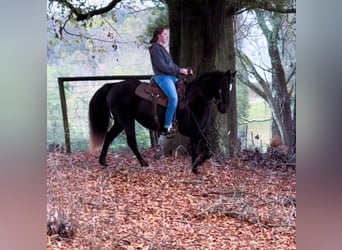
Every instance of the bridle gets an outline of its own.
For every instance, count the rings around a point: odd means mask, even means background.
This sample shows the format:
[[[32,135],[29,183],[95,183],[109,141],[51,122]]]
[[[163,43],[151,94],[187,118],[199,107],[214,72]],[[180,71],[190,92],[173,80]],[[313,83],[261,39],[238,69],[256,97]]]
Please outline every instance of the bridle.
[[[220,83],[220,87],[218,91],[218,94],[219,98],[213,98],[212,102],[216,105],[220,105],[223,102],[222,93],[224,93],[224,92],[229,90],[230,92],[232,89],[232,85],[233,81],[231,77],[230,76],[228,87],[222,87],[222,86],[225,81],[226,80],[222,80]]]

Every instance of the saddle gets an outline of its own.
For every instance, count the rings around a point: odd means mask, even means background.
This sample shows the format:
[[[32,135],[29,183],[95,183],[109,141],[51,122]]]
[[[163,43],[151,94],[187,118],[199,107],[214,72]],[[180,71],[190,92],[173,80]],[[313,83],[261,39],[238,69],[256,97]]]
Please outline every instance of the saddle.
[[[160,87],[158,86],[153,78],[151,78],[149,83],[145,82],[141,82],[138,86],[135,91],[135,94],[140,97],[151,102],[152,103],[154,120],[156,124],[158,134],[162,133],[161,132],[159,124],[159,121],[157,113],[157,105],[164,106],[162,107],[167,107],[168,102],[168,98],[167,97]],[[176,88],[178,97],[178,101],[177,108],[180,109],[185,109],[186,106],[185,101],[185,93],[186,81],[182,80],[179,80],[176,85]]]
[[[154,102],[159,105],[166,107],[168,103],[168,99],[167,97],[159,86],[158,86],[153,78],[150,78],[150,83],[144,82],[138,85],[138,86],[135,91],[135,94],[140,97],[153,103]],[[177,108],[181,109],[185,109],[185,92],[186,82],[183,80],[179,80],[176,86],[178,98],[178,103]]]

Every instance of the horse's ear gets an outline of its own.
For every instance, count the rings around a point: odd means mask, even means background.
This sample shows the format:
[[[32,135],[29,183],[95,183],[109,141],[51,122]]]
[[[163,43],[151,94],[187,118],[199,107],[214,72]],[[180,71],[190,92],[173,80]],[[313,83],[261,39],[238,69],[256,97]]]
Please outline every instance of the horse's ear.
[[[235,77],[235,76],[237,72],[238,71],[234,71],[232,74],[233,77]]]

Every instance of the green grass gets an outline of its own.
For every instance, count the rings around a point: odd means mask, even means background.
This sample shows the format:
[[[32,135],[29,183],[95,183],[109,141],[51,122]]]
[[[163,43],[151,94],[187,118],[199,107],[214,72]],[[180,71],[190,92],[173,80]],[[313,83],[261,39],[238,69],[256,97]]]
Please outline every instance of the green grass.
[[[269,143],[271,136],[271,122],[270,120],[266,121],[260,121],[271,118],[271,112],[268,106],[265,102],[261,101],[263,102],[251,102],[250,105],[248,121],[255,121],[248,124],[248,144],[252,143],[251,133],[252,134],[253,132],[253,137],[254,137],[259,134],[259,139],[257,140],[253,138],[255,146],[260,147],[261,145],[263,149],[265,149]]]

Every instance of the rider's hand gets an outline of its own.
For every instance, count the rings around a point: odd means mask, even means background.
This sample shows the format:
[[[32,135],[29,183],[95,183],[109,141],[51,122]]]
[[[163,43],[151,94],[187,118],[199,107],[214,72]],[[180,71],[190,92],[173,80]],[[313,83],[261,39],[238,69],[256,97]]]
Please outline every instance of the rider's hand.
[[[180,71],[181,74],[188,75],[192,75],[193,73],[192,69],[190,68],[181,68]]]
[[[186,75],[188,74],[188,72],[187,68],[180,68],[180,73]]]

